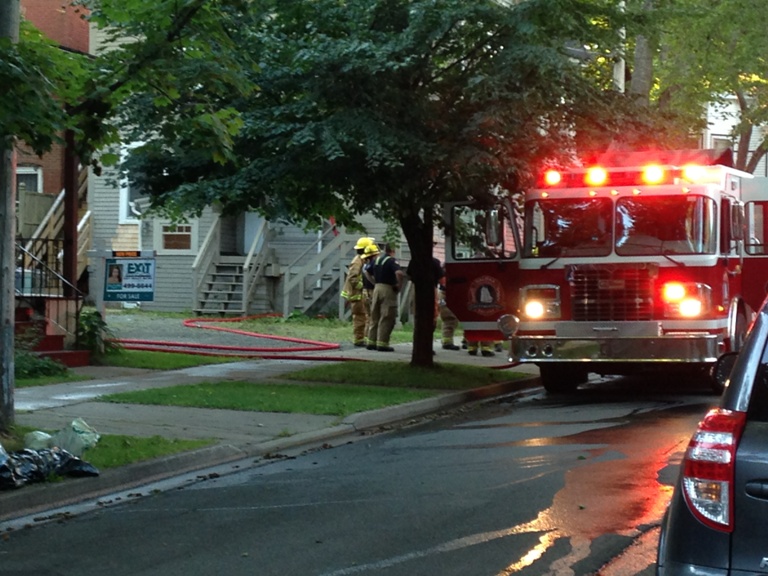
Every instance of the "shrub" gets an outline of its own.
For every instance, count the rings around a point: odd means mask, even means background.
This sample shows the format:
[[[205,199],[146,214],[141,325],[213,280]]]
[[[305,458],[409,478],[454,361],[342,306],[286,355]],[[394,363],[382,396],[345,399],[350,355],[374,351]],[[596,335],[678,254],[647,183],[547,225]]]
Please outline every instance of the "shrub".
[[[80,313],[77,329],[77,334],[78,348],[90,351],[93,358],[98,359],[108,354],[120,351],[121,347],[114,334],[109,328],[106,322],[99,311],[95,310],[85,310]]]
[[[58,361],[23,350],[17,350],[14,355],[15,368],[14,373],[15,378],[33,378],[45,376],[52,376],[64,374],[68,371],[67,367]]]

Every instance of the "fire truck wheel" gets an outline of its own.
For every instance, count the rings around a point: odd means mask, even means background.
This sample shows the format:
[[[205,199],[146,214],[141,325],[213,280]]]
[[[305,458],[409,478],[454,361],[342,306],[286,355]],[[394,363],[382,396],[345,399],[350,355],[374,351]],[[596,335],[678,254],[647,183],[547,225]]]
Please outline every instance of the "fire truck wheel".
[[[579,385],[587,381],[588,375],[588,371],[576,364],[541,364],[539,367],[542,384],[545,389],[548,393],[555,394],[567,393],[575,391]]]
[[[718,369],[723,370],[722,363],[719,362],[705,370],[704,368],[698,376],[706,380],[712,392],[716,395],[722,395],[725,388],[724,384],[719,382],[724,382],[729,374],[722,374],[718,375],[717,371]],[[732,367],[732,363],[724,365],[729,369]]]

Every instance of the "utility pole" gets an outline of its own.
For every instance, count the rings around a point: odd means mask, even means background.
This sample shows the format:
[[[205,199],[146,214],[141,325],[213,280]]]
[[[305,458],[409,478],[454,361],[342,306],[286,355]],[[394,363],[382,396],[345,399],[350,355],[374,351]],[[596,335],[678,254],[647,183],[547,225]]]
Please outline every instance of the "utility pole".
[[[16,198],[13,159],[15,138],[13,134],[0,134],[0,302],[0,431],[7,431],[14,420],[14,338],[15,268],[15,210]],[[14,44],[19,41],[20,0],[0,0],[0,39],[9,38]]]

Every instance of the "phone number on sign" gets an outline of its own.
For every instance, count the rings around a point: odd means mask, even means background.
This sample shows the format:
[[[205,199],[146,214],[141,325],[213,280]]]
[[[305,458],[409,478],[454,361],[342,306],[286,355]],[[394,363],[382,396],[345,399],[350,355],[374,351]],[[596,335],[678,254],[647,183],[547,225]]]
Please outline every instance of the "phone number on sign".
[[[146,282],[147,283],[137,282],[123,282],[123,289],[152,289],[153,287],[152,283]]]

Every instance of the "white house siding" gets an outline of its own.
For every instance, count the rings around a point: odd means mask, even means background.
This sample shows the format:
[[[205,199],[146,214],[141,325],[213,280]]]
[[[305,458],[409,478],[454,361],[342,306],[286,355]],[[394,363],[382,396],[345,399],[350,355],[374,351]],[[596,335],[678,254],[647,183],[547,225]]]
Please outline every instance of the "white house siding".
[[[195,303],[195,293],[193,283],[192,267],[195,259],[194,255],[187,256],[174,256],[156,257],[156,271],[154,301],[142,303],[142,309],[155,311],[186,312],[193,316],[192,310]]]
[[[730,144],[736,152],[738,143],[733,141],[732,131],[738,122],[739,110],[736,100],[732,98],[725,106],[710,104],[707,111],[708,128],[704,132],[702,139],[702,148],[708,149],[715,148],[723,148]],[[754,129],[749,145],[749,151],[755,150],[763,138],[768,127]],[[754,176],[768,176],[768,163],[764,157],[754,171]]]
[[[190,253],[179,253],[165,252],[155,245],[155,230],[168,221],[156,218],[146,218],[142,224],[142,250],[155,251],[155,289],[153,301],[142,303],[142,308],[147,310],[181,312],[191,312],[195,306],[196,293],[195,280],[192,271],[194,262],[205,239],[216,218],[215,213],[208,207],[199,219],[190,219],[189,223],[198,228],[193,238],[193,244]]]
[[[112,169],[104,169],[101,176],[95,176],[92,171],[89,175],[88,190],[88,204],[93,216],[92,228],[94,248],[98,250],[114,250],[113,244],[118,236],[117,230],[119,222],[119,191],[111,182],[116,176],[116,171]],[[136,249],[137,245],[131,248]]]

